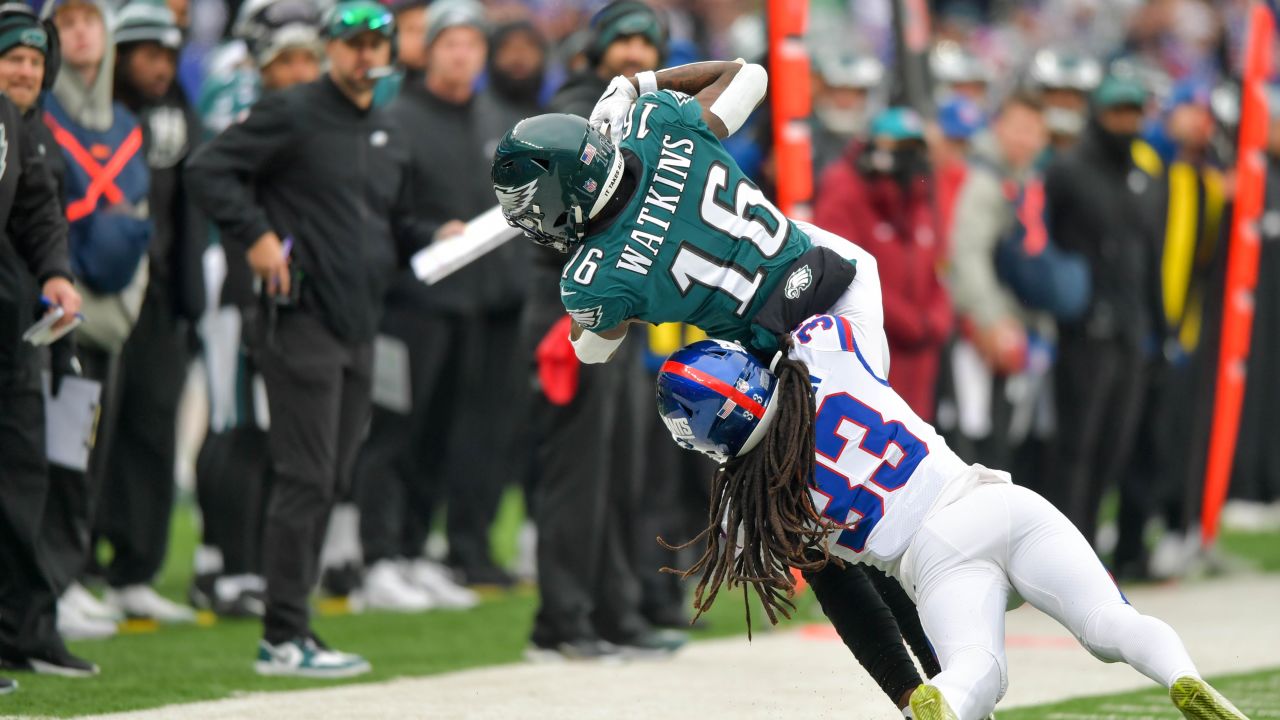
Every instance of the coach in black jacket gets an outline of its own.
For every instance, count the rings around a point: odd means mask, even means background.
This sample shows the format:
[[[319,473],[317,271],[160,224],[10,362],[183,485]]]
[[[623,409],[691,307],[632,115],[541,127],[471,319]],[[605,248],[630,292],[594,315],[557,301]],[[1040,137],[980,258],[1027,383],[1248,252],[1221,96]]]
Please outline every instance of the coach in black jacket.
[[[1046,485],[1048,498],[1064,512],[1090,541],[1094,541],[1101,496],[1108,486],[1121,481],[1134,446],[1147,380],[1147,367],[1161,345],[1154,337],[1164,325],[1156,313],[1159,306],[1155,180],[1134,163],[1132,147],[1143,120],[1146,91],[1136,80],[1114,76],[1105,79],[1093,96],[1093,116],[1079,144],[1054,159],[1045,176],[1046,210],[1049,234],[1061,247],[1085,256],[1091,268],[1093,294],[1089,309],[1080,320],[1059,323],[1059,364],[1055,376],[1058,419],[1056,479]]]
[[[384,294],[398,264],[431,239],[434,226],[410,216],[410,154],[405,136],[384,111],[372,106],[373,84],[370,71],[389,64],[392,23],[388,11],[367,0],[351,0],[337,4],[325,25],[330,72],[320,80],[264,96],[247,117],[198,151],[188,164],[188,181],[198,203],[218,224],[229,249],[249,247],[249,264],[262,280],[268,306],[254,350],[266,384],[271,418],[269,445],[275,475],[263,541],[268,600],[257,669],[262,674],[341,678],[369,670],[367,662],[357,656],[328,650],[310,631],[307,599],[317,579],[319,551],[335,491],[348,481],[352,460],[369,414],[372,346]]]

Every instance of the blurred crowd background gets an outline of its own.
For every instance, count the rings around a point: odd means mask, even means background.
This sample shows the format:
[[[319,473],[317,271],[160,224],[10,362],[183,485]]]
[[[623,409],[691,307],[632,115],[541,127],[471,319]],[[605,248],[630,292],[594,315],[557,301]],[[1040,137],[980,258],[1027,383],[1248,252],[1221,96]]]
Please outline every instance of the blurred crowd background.
[[[1200,552],[1199,522],[1232,204],[1247,0],[936,0],[929,3],[928,97],[901,95],[890,0],[814,0],[807,43],[812,65],[813,222],[867,248],[880,262],[893,386],[969,460],[1004,469],[1055,502],[1082,530],[1121,579],[1169,578],[1230,561]],[[243,120],[260,96],[318,78],[326,66],[319,7],[310,0],[61,0],[51,13],[62,34],[62,78],[40,101],[68,169],[62,187],[72,200],[100,174],[95,134],[141,122],[145,144],[117,182],[126,198],[107,209],[66,208],[73,232],[129,234],[125,221],[150,222],[144,262],[87,282],[115,321],[87,323],[76,351],[86,376],[103,382],[101,423],[87,470],[55,467],[45,519],[61,630],[68,637],[106,637],[124,615],[187,623],[196,607],[231,616],[264,613],[263,543],[273,472],[265,431],[270,422],[250,330],[266,320],[241,248],[224,250],[182,168],[200,145]],[[479,601],[474,588],[538,581],[541,604],[531,632],[531,648],[579,656],[677,648],[691,612],[681,581],[657,569],[680,561],[653,539],[688,540],[705,520],[710,466],[667,441],[652,405],[652,378],[660,358],[698,335],[697,329],[663,325],[632,336],[614,364],[571,371],[546,337],[564,329],[556,287],[561,263],[519,238],[436,286],[424,286],[405,270],[389,290],[375,348],[372,416],[347,476],[339,479],[323,552],[321,592],[349,597],[354,608],[412,612],[466,609]],[[488,161],[499,138],[520,118],[551,110],[586,115],[613,75],[707,59],[743,59],[768,64],[764,2],[727,0],[663,0],[615,5],[574,0],[394,0],[396,71],[378,83],[375,98],[416,135],[417,213],[436,224],[469,219],[494,206]],[[1268,181],[1249,382],[1232,479],[1228,521],[1253,526],[1280,525],[1280,385],[1280,187]],[[176,479],[194,492],[202,536],[187,602],[161,597],[150,588],[165,556]],[[768,101],[726,146],[766,193],[777,187]],[[488,538],[503,495],[520,490],[526,517],[517,566],[497,564]],[[1280,172],[1279,113],[1268,142],[1268,173]],[[18,84],[6,60],[17,44],[0,48],[0,87]],[[150,179],[148,197],[131,197],[129,171]]]

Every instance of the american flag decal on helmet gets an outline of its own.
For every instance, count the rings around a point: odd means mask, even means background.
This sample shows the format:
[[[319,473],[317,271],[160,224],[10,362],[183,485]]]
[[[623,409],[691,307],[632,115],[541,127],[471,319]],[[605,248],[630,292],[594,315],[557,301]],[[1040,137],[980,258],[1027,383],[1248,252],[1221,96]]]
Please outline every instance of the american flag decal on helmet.
[[[532,204],[536,188],[537,178],[523,185],[517,187],[501,186],[495,186],[496,195],[505,213],[509,216],[515,216],[520,214]]]

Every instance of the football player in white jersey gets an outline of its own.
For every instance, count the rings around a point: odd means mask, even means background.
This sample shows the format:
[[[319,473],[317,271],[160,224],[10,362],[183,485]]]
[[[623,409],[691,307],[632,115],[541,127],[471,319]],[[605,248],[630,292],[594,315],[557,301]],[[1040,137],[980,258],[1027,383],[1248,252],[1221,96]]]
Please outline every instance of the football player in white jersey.
[[[724,463],[714,477],[712,524],[702,536],[706,552],[686,574],[701,574],[694,604],[701,612],[711,605],[721,584],[753,586],[772,621],[791,607],[792,567],[810,571],[831,562],[857,562],[879,567],[898,580],[917,603],[921,620],[941,663],[943,671],[913,693],[910,704],[917,720],[977,720],[991,713],[1007,687],[1004,629],[1005,609],[1023,598],[1068,628],[1088,651],[1105,662],[1124,661],[1166,688],[1184,716],[1194,720],[1244,720],[1245,716],[1202,679],[1178,636],[1166,623],[1136,611],[1116,586],[1085,539],[1061,513],[1033,491],[1012,484],[1008,474],[965,463],[888,385],[879,314],[865,291],[859,313],[815,315],[791,333],[791,346],[767,365],[736,344],[707,339],[676,352],[664,364],[658,378],[658,407],[677,444],[709,454]]]

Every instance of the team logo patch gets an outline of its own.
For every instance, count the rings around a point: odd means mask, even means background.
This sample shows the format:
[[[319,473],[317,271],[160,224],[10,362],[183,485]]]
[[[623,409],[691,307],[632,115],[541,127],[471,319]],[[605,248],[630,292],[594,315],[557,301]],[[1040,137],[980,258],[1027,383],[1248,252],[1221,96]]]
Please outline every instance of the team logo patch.
[[[787,280],[784,290],[785,298],[793,300],[798,299],[802,292],[803,292],[811,286],[813,279],[813,274],[808,264],[807,264],[791,273]]]
[[[388,134],[382,130],[376,130],[371,134],[370,139],[371,145],[374,147],[382,147],[386,145],[388,141]]]
[[[590,164],[595,158],[598,152],[597,148],[589,143],[585,146],[579,160],[584,164]]]
[[[574,310],[569,310],[568,313],[573,320],[581,327],[588,330],[596,328],[600,322],[602,317],[602,305],[589,308]]]
[[[598,184],[596,180],[589,177],[584,183],[582,187],[588,193],[595,193],[598,187]]]
[[[495,186],[496,194],[505,214],[510,217],[518,216],[532,205],[536,188],[537,179],[520,186]]]

